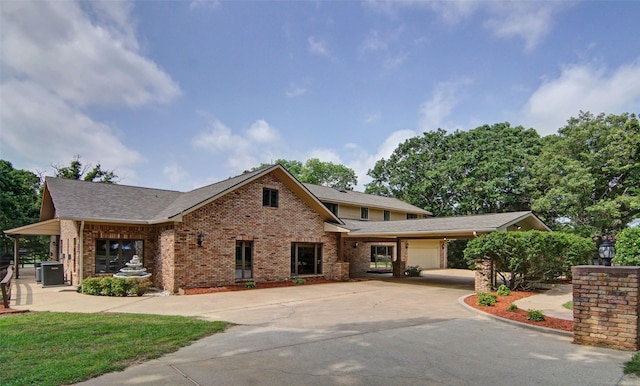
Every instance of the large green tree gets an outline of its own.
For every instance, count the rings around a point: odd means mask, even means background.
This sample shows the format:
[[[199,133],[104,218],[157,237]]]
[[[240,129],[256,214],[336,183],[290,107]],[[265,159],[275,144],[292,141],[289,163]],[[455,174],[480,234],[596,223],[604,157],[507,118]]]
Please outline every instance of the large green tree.
[[[560,129],[557,135],[545,137],[544,150],[533,166],[534,201],[532,207],[548,224],[557,229],[563,229],[585,235],[616,233],[625,228],[630,221],[640,216],[640,124],[635,114],[608,115],[602,114],[596,116],[587,112],[580,112],[579,117],[572,117],[564,127]]]
[[[54,164],[52,166],[56,172],[54,176],[63,178],[97,182],[106,183],[116,183],[118,176],[111,170],[102,170],[100,162],[92,167],[89,165],[83,165],[80,160],[80,156],[76,155],[72,160],[68,166],[62,166]]]
[[[304,164],[300,161],[279,159],[275,160],[275,164],[279,164],[289,171],[295,177],[301,182],[331,187],[339,189],[352,190],[357,183],[357,178],[356,173],[345,165],[322,161],[316,158],[312,158],[307,160]],[[270,166],[270,164],[263,164],[251,170],[255,170]]]
[[[426,132],[421,136],[411,138],[400,144],[389,158],[380,160],[367,174],[374,179],[366,186],[367,193],[396,197],[431,211],[437,216],[471,214],[528,210],[531,204],[530,167],[542,148],[542,141],[536,131],[519,126],[513,127],[507,122],[490,125],[485,125],[469,131],[457,131],[449,135],[443,129],[433,132]]]
[[[40,182],[39,177],[35,174],[26,170],[15,169],[9,161],[4,160],[0,160],[0,238],[4,247],[2,253],[8,253],[10,248],[13,246],[13,242],[5,235],[3,231],[15,228],[38,221],[40,204],[38,193]],[[24,246],[28,247],[29,240]]]

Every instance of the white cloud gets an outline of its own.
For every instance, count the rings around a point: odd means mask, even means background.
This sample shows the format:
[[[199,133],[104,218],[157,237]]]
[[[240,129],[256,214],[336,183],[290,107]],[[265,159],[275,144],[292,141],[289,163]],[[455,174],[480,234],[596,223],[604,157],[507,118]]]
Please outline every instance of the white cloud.
[[[390,70],[395,68],[399,66],[405,62],[409,55],[408,53],[400,53],[400,54],[393,56],[387,56],[383,62],[383,68],[386,70]]]
[[[236,133],[217,119],[213,119],[205,130],[193,139],[192,143],[194,147],[204,149],[215,156],[224,157],[226,165],[236,172],[241,172],[271,161],[281,157],[282,152],[279,132],[263,120],[257,120],[248,128],[240,132]]]
[[[294,83],[290,83],[288,87],[285,91],[285,95],[290,98],[293,98],[305,95],[308,91],[307,88]]]
[[[534,2],[522,1],[520,2],[492,2],[490,9],[492,15],[485,23],[485,27],[491,30],[496,36],[505,38],[516,37],[522,38],[525,42],[525,49],[529,51],[536,47],[541,40],[551,31],[555,15],[568,6],[563,2]]]
[[[374,113],[369,115],[364,119],[364,123],[369,124],[374,123],[379,121],[381,117],[381,114],[379,113]]]
[[[352,143],[345,145],[346,153],[350,156],[347,162],[347,166],[353,169],[356,173],[358,177],[358,184],[354,190],[364,191],[364,185],[370,182],[371,178],[367,176],[367,172],[374,167],[376,162],[381,159],[388,159],[398,145],[407,139],[418,135],[417,131],[409,130],[401,130],[391,133],[378,148],[375,153],[370,153],[358,145]]]
[[[212,10],[216,9],[221,6],[221,2],[218,0],[192,0],[190,3],[189,8],[190,10],[194,10],[207,9]]]
[[[461,99],[458,94],[461,88],[472,83],[468,78],[449,82],[443,82],[437,85],[430,99],[424,102],[420,107],[420,119],[419,128],[423,131],[432,131],[441,128],[446,118],[450,116]]]
[[[328,43],[323,40],[318,40],[312,36],[308,38],[308,51],[313,54],[330,58],[332,57],[328,47]]]
[[[77,153],[85,163],[100,163],[103,168],[113,170],[124,180],[136,180],[135,165],[145,161],[144,157],[121,138],[115,127],[93,120],[86,107],[118,106],[130,108],[153,104],[170,102],[180,95],[180,88],[157,64],[141,55],[135,32],[136,26],[131,13],[133,4],[129,2],[24,1],[3,3],[0,9],[0,42],[3,51],[0,60],[2,71],[0,117],[2,140],[20,159],[14,161],[25,164],[66,164]]]
[[[556,133],[558,129],[566,124],[567,119],[572,116],[577,116],[580,110],[595,113],[619,114],[625,112],[637,112],[640,101],[640,59],[632,63],[623,65],[611,71],[604,68],[590,65],[574,65],[563,68],[560,75],[555,79],[544,81],[540,86],[530,97],[523,108],[522,113],[525,126],[534,128],[542,135]]]
[[[129,20],[124,14],[130,11],[128,3],[122,2],[100,3],[82,3],[100,16],[94,18],[74,1],[58,2],[9,2],[3,5],[1,12],[3,31],[1,39],[3,49],[2,62],[7,77],[26,79],[54,92],[56,96],[76,106],[100,105],[108,104],[135,107],[151,103],[167,103],[180,95],[180,87],[153,62],[141,56],[137,50],[138,45],[132,31],[133,25],[122,25]]]
[[[121,177],[135,180],[134,166],[144,161],[144,157],[135,150],[127,147],[124,143],[108,125],[93,121],[90,117],[74,109],[55,96],[48,90],[29,82],[22,82],[13,80],[0,85],[0,93],[2,97],[2,107],[0,111],[0,122],[2,122],[2,141],[18,153],[28,155],[29,159],[43,165],[56,164],[67,164],[74,155],[81,155],[83,162],[94,164],[100,163],[103,168],[114,171]]]
[[[341,164],[342,161],[340,157],[334,150],[330,149],[313,149],[310,153],[307,159],[316,158],[324,162],[331,162],[335,164]]]
[[[359,50],[363,53],[367,53],[380,51],[384,51],[388,50],[391,45],[398,40],[404,29],[404,26],[400,26],[393,31],[387,32],[381,32],[377,30],[371,30],[366,38],[360,46]]]
[[[183,168],[174,162],[170,164],[166,165],[163,169],[163,173],[167,178],[172,185],[175,185],[179,183],[189,176],[189,173]]]

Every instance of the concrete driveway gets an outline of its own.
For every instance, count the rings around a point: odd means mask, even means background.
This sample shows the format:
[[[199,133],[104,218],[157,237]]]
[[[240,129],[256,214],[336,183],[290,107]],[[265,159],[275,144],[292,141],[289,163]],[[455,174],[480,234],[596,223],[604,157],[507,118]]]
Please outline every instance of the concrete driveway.
[[[427,278],[383,281],[376,280],[184,296],[128,298],[106,298],[81,295],[61,287],[42,289],[19,280],[17,291],[23,291],[14,307],[38,310],[91,312],[125,312],[191,315],[214,320],[224,320],[239,324],[226,332],[203,339],[173,354],[94,379],[82,384],[91,385],[417,385],[615,385],[622,379],[622,364],[631,357],[631,353],[573,345],[570,338],[536,331],[493,320],[462,307],[457,300],[473,291],[473,279],[465,272],[446,270],[432,272]]]

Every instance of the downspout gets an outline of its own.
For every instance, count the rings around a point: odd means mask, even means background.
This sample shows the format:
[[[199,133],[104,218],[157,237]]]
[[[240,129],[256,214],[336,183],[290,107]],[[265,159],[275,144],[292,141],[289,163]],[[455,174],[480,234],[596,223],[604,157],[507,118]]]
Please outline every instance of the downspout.
[[[84,293],[84,289],[82,286],[82,282],[84,277],[83,272],[84,274],[84,241],[83,243],[84,236],[83,232],[84,230],[85,222],[83,219],[80,224],[79,241],[80,244],[79,249],[80,258],[79,259],[79,266],[80,264],[78,279],[79,277],[79,284],[81,288],[82,293]]]

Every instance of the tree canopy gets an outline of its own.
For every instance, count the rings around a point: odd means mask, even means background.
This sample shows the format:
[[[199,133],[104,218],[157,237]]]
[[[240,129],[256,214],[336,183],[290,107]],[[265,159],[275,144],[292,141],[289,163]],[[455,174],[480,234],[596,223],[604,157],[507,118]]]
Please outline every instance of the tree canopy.
[[[111,170],[102,170],[100,162],[91,168],[91,165],[83,165],[80,160],[80,156],[76,155],[72,160],[68,166],[63,166],[52,164],[52,166],[56,172],[54,176],[63,178],[96,182],[107,183],[116,183],[118,176]]]
[[[564,229],[585,235],[616,233],[626,227],[629,222],[640,215],[640,124],[635,114],[609,115],[602,114],[595,116],[587,112],[580,112],[579,116],[569,120],[566,126],[560,129],[557,135],[546,137],[543,151],[533,166],[534,194],[532,208],[549,224],[557,229]]]
[[[367,193],[396,197],[433,212],[436,216],[474,214],[526,210],[531,206],[528,181],[530,174],[530,165],[541,150],[542,142],[536,131],[531,129],[527,130],[520,126],[512,127],[508,122],[490,125],[485,125],[469,131],[457,131],[449,135],[442,129],[409,139],[400,145],[389,158],[378,161],[368,174],[374,179],[366,187]]]
[[[324,162],[316,158],[312,158],[307,160],[304,164],[300,161],[279,159],[274,162],[282,166],[301,182],[332,187],[339,189],[352,190],[357,183],[357,178],[356,174],[352,169],[340,164],[335,164],[331,162]],[[269,164],[263,164],[251,170],[257,170],[271,165]]]

